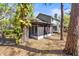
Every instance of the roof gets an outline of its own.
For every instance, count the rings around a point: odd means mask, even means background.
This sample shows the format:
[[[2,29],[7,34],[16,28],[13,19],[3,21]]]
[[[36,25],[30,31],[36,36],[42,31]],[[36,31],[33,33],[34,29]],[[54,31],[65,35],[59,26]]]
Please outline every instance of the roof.
[[[48,23],[46,22],[45,22],[37,18],[33,19],[33,22],[45,23]]]
[[[52,20],[56,20],[56,21],[60,22],[60,20],[52,17],[53,16],[50,16],[45,14],[39,13],[39,15],[35,18],[37,18],[43,21],[51,24]]]
[[[51,23],[52,17],[48,15],[40,13],[36,18],[37,18],[45,22],[50,23]]]

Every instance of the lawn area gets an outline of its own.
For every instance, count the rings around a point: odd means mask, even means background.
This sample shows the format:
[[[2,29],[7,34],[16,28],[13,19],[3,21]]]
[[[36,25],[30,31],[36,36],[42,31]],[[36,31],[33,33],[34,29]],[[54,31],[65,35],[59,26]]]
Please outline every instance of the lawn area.
[[[23,47],[23,45],[11,46],[0,46],[0,55],[11,56],[59,56],[64,55],[62,51],[64,48],[66,40],[65,41],[66,37],[66,33],[64,33],[64,40],[60,40],[60,39],[59,35],[60,36],[59,34],[55,34],[50,37],[48,38],[50,39],[42,39],[44,40],[40,39],[42,40],[29,39]]]

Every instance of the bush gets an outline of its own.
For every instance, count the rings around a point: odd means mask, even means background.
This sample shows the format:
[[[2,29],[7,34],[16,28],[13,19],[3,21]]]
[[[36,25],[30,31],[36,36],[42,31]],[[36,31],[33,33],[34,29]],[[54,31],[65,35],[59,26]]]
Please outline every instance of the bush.
[[[3,32],[6,38],[14,38],[16,40],[16,44],[19,44],[20,43],[20,39],[22,35],[21,28],[17,27],[12,29],[7,29],[3,30]]]
[[[16,35],[16,44],[19,44],[20,43],[20,39],[22,35],[22,32],[20,27],[17,27],[15,28],[13,33],[17,34]]]
[[[11,29],[12,30],[8,29],[4,29],[3,32],[4,34],[8,35],[13,33],[13,30]]]

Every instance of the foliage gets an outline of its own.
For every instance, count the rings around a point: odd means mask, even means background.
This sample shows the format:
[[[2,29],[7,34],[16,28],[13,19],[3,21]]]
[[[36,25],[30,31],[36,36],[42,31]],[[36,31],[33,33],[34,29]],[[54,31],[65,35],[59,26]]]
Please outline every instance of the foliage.
[[[8,29],[4,29],[3,32],[4,33],[7,35],[9,35],[13,33],[13,30]]]
[[[68,27],[70,19],[70,15],[65,14],[64,17],[64,26],[67,27]]]
[[[17,4],[17,6],[15,18],[13,21],[13,25],[16,29],[16,33],[18,38],[17,38],[16,42],[17,40],[17,44],[19,40],[22,36],[23,32],[23,29],[26,25],[26,27],[31,26],[31,21],[29,17],[32,17],[33,15],[33,8],[32,4],[28,4],[27,2],[27,4],[21,3],[22,4]],[[19,27],[19,28],[18,29],[18,27]],[[19,30],[19,31],[18,32],[18,30]]]
[[[22,35],[22,32],[20,27],[16,27],[15,29],[14,27],[14,32],[12,33],[16,33],[16,44],[17,44],[21,43],[19,42]]]
[[[0,20],[0,30],[4,30],[6,28],[10,25],[10,23],[9,19],[2,19],[4,20]]]
[[[15,13],[14,10],[15,5],[17,4],[12,4],[12,6],[11,6],[7,3],[3,4],[5,3],[1,3],[0,6],[0,29],[4,30],[4,26],[5,27],[12,25],[11,22],[12,24],[12,20],[13,18]],[[12,7],[13,5],[14,7]],[[15,8],[15,9],[16,9],[17,8]]]
[[[21,20],[18,21],[22,24],[20,25],[23,25],[23,27],[25,26],[29,27],[27,26],[31,26],[31,20],[25,20],[27,21]]]
[[[14,27],[15,25],[18,26],[22,24],[25,26],[26,26],[30,25],[30,21],[31,22],[29,18],[30,17],[34,16],[33,15],[33,8],[32,4],[27,4],[29,3],[25,4],[24,3],[22,4],[17,4],[17,6],[15,18],[13,22]],[[24,24],[25,23],[27,24]]]
[[[13,11],[13,7],[10,7],[9,4],[5,3],[6,4],[1,3],[0,6],[0,20],[5,19],[3,18],[7,18],[7,19],[11,17],[13,13],[12,9]]]
[[[23,29],[26,25],[26,27],[31,26],[31,21],[30,17],[33,17],[33,7],[31,3],[26,3],[28,4],[24,3],[19,3],[21,4],[17,3],[19,4],[0,4],[0,20],[1,18],[0,23],[0,28],[3,32],[5,35],[14,36],[16,40],[16,43],[19,44],[19,40],[21,39],[23,33]]]
[[[0,19],[2,19],[4,15],[3,12],[4,14],[6,7],[5,9],[6,4],[2,4],[1,2],[0,7]]]

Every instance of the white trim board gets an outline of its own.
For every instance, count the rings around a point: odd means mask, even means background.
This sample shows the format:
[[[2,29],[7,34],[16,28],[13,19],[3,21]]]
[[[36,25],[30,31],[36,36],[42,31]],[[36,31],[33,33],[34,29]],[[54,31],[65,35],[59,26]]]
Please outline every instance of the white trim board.
[[[36,38],[34,39],[40,40],[47,37],[51,36],[53,34],[47,34],[47,35],[35,36],[32,35],[31,37]]]

